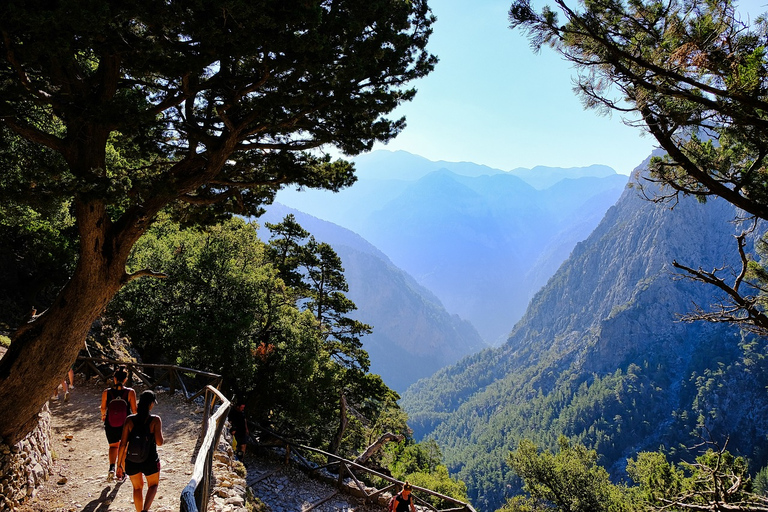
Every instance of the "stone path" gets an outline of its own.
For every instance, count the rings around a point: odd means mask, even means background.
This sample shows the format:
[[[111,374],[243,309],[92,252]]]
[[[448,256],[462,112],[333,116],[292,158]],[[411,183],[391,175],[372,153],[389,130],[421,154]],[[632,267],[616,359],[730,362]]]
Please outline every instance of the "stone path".
[[[52,448],[54,452],[54,474],[18,512],[134,512],[130,482],[107,482],[105,478],[107,466],[107,445],[99,415],[100,396],[103,386],[97,383],[79,381],[67,400],[50,401],[52,420]],[[201,418],[200,409],[183,400],[179,394],[172,395],[158,390],[158,404],[153,412],[162,416],[166,444],[158,449],[163,467],[158,495],[152,507],[153,512],[171,512],[179,510],[179,498],[181,490],[188,482],[193,469],[192,455],[197,439]],[[302,471],[277,461],[249,456],[247,463],[248,474],[246,480],[254,495],[269,507],[269,512],[300,512],[309,509],[311,505],[335,493],[335,487],[309,477]],[[352,496],[340,492],[311,511],[322,512],[383,512],[385,507],[364,504]],[[209,502],[209,510],[227,512],[240,510],[242,503],[219,504],[212,498]]]
[[[19,512],[56,512],[93,511],[134,512],[131,482],[107,482],[106,477],[108,466],[108,447],[100,417],[101,383],[79,381],[65,403],[62,393],[57,401],[50,400],[54,473],[35,495]],[[173,395],[157,390],[158,403],[152,413],[162,416],[165,444],[158,448],[162,466],[159,490],[152,508],[153,512],[172,512],[178,510],[180,492],[189,481],[193,468],[192,458],[202,418],[195,406],[187,402],[178,394]]]

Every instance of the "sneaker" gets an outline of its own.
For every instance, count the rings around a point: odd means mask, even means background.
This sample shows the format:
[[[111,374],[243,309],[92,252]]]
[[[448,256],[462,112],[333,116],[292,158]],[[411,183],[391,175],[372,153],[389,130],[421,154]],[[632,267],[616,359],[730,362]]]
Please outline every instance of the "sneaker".
[[[54,401],[58,401],[58,394],[56,395],[51,396],[50,400]]]
[[[68,402],[69,400],[69,396],[70,394],[68,390],[64,395],[64,402]]]
[[[113,464],[112,463],[109,467],[108,475],[107,476],[107,480],[108,482],[112,482],[114,480],[115,472],[115,465]]]

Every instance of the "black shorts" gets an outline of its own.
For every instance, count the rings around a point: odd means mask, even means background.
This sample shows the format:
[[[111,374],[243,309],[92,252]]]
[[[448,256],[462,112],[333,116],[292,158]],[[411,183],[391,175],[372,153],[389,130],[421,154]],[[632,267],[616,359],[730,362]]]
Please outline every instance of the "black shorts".
[[[104,425],[105,429],[106,436],[109,444],[119,443],[121,439],[123,427],[112,427],[105,421]]]
[[[239,430],[237,433],[233,434],[237,444],[238,449],[239,448],[244,446],[247,445],[248,440],[248,436],[245,434],[239,434]]]
[[[160,461],[158,456],[154,458],[150,457],[147,461],[139,463],[133,462],[126,459],[125,462],[125,474],[130,476],[141,473],[144,475],[152,475],[160,471]]]

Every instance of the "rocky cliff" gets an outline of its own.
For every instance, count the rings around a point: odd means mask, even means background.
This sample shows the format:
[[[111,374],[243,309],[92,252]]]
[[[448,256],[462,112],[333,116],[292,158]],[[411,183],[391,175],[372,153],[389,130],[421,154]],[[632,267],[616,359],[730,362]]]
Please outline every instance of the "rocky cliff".
[[[624,478],[624,462],[640,450],[674,449],[677,457],[685,458],[693,455],[677,448],[696,444],[691,433],[702,419],[713,439],[723,443],[728,437],[731,451],[747,456],[757,470],[768,461],[764,440],[768,430],[768,398],[764,343],[755,343],[727,325],[679,322],[679,315],[691,311],[694,303],[707,307],[719,297],[713,288],[677,277],[670,263],[675,259],[690,266],[711,269],[736,264],[734,235],[741,227],[730,222],[739,212],[720,199],[701,204],[686,198],[675,204],[650,202],[640,197],[637,188],[628,188],[587,240],[577,244],[570,257],[536,296],[504,346],[470,357],[409,388],[402,402],[419,437],[434,437],[443,448],[451,470],[467,482],[472,500],[479,510],[493,510],[503,503],[504,497],[519,490],[519,483],[504,464],[505,455],[523,438],[531,438],[544,447],[553,447],[559,433],[598,450],[602,462],[617,479]]]

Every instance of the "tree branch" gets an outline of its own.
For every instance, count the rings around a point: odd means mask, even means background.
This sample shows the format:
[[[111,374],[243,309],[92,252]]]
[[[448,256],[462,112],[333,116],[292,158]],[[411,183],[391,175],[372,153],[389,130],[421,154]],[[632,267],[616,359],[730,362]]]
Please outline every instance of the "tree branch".
[[[150,269],[143,269],[136,272],[129,274],[125,274],[122,280],[122,283],[125,284],[138,278],[146,276],[163,279],[168,277],[168,275],[164,273],[154,271]]]

